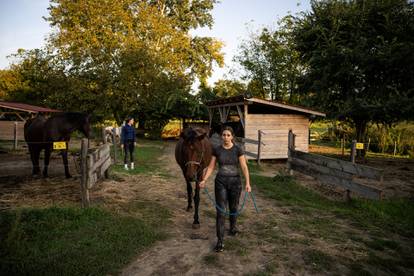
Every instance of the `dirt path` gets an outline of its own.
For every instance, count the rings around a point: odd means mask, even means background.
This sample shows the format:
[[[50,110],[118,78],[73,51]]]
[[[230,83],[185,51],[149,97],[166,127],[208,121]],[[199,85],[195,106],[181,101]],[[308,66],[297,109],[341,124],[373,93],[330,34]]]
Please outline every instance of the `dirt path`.
[[[258,222],[265,219],[271,213],[276,216],[281,212],[274,207],[268,209],[269,203],[264,201],[259,195],[257,199],[258,204],[262,207],[260,215],[255,213],[252,202],[248,202],[245,210],[239,220],[240,224],[240,229],[244,232],[241,236],[236,238],[225,236],[225,252],[220,254],[215,253],[213,249],[216,241],[215,230],[215,211],[205,194],[201,194],[200,213],[201,228],[195,230],[191,228],[193,212],[186,212],[186,194],[184,179],[180,170],[174,159],[174,144],[169,144],[162,159],[166,160],[166,165],[171,175],[176,175],[168,181],[160,179],[144,189],[142,196],[148,199],[157,198],[172,211],[172,225],[168,231],[170,236],[168,240],[159,243],[147,252],[139,256],[123,271],[122,275],[230,275],[241,275],[258,271],[268,262],[269,258],[266,254],[266,246],[261,245],[257,236],[252,238],[250,229]],[[208,186],[212,191],[213,183],[211,179]]]

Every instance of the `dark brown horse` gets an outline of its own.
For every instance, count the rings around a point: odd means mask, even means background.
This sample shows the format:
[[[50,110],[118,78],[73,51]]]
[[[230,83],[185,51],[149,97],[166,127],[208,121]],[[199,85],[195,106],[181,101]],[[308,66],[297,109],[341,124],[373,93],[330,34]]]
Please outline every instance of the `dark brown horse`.
[[[211,159],[212,153],[212,146],[208,138],[206,131],[200,128],[185,128],[181,134],[175,149],[175,157],[177,162],[181,168],[186,181],[188,202],[187,211],[192,210],[192,182],[196,182],[194,199],[195,211],[194,215],[193,228],[199,228],[199,220],[198,211],[200,199],[200,189],[198,184],[201,180],[204,170],[208,165]]]
[[[68,143],[72,132],[78,130],[89,138],[90,127],[89,120],[89,115],[81,113],[68,112],[64,113],[59,113],[53,116],[48,119],[43,116],[38,116],[33,119],[27,121],[24,126],[24,132],[25,140],[28,145],[33,166],[32,175],[39,175],[40,173],[39,159],[41,150],[45,150],[43,176],[48,177],[48,167],[51,153],[53,149],[53,142],[66,142],[66,149],[61,151],[65,170],[65,176],[68,178],[72,177],[69,172],[67,155],[68,151]]]

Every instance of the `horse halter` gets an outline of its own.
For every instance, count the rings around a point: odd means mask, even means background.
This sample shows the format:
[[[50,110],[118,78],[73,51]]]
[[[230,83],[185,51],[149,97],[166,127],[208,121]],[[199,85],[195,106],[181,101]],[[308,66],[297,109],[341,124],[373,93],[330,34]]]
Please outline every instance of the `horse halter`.
[[[201,163],[203,160],[204,155],[204,151],[201,151],[201,156],[200,161],[191,160],[186,162],[185,165],[186,168],[189,165],[196,165],[200,167]]]

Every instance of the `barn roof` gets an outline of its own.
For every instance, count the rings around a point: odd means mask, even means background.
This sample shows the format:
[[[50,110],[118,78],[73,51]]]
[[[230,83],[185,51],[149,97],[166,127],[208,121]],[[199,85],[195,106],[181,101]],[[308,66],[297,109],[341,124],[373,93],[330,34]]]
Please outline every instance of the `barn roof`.
[[[326,115],[325,113],[314,110],[307,108],[295,105],[287,104],[275,101],[265,100],[253,97],[252,98],[248,98],[242,95],[236,96],[214,100],[207,102],[206,105],[211,108],[218,107],[231,106],[249,104],[260,104],[282,109],[289,110],[312,115],[316,115],[325,117]]]
[[[43,107],[42,107],[26,104],[23,103],[13,102],[0,101],[0,107],[6,108],[9,109],[16,110],[33,113],[44,112],[50,113],[51,112],[60,112],[62,111]]]

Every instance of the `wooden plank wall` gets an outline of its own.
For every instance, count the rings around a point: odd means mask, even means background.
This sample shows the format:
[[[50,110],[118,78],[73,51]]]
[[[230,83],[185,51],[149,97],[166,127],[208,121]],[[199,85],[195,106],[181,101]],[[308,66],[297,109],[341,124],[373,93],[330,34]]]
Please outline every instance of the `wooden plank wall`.
[[[0,121],[0,140],[14,140],[14,127],[15,121]],[[17,121],[17,139],[23,141],[24,139],[24,121]]]
[[[105,176],[105,172],[107,171],[111,164],[110,149],[110,144],[106,143],[87,155],[87,175],[88,173],[87,182],[87,187],[88,189],[92,188],[97,181]]]
[[[286,159],[288,156],[288,133],[290,129],[296,134],[296,148],[301,151],[308,152],[309,119],[305,115],[283,114],[247,114],[246,119],[245,138],[258,141],[258,131],[262,129],[263,133],[262,138],[261,159]],[[253,143],[245,143],[245,151],[252,153],[251,155],[247,154],[247,159],[255,159],[254,156],[257,155],[257,145]]]

